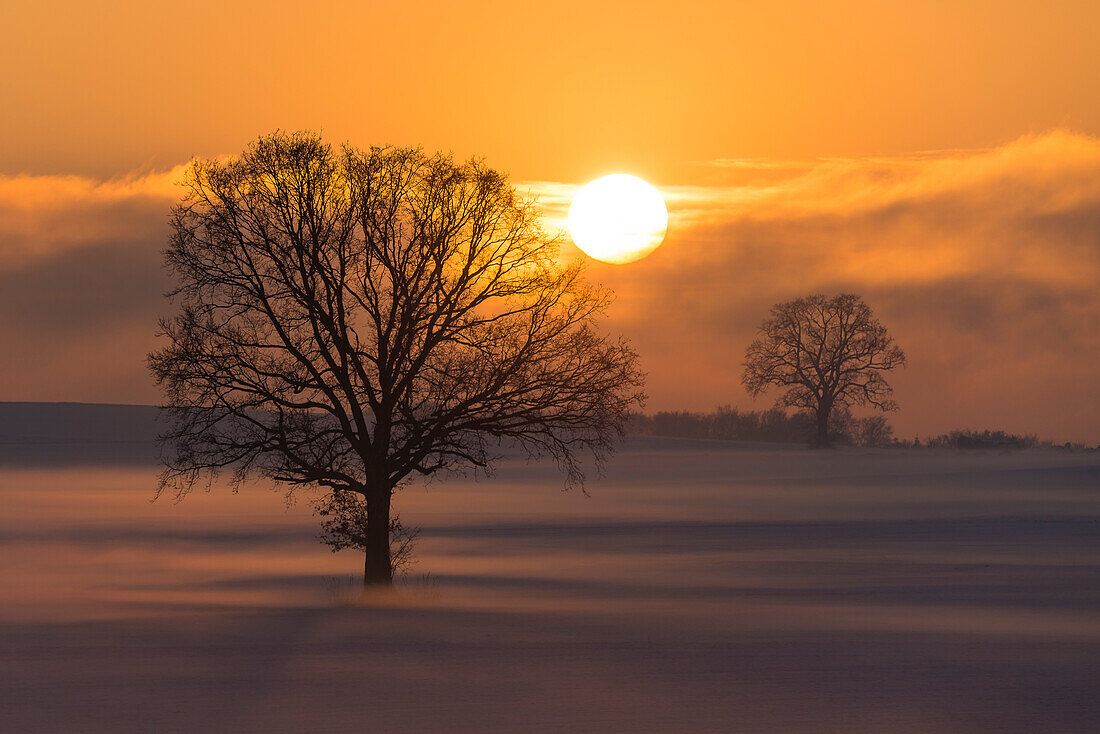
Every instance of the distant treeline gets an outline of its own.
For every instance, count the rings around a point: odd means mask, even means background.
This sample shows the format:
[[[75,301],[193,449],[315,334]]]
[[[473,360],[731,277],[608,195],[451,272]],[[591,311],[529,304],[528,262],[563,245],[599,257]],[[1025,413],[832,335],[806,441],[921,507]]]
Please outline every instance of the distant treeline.
[[[806,443],[814,436],[815,420],[812,414],[804,412],[788,412],[778,408],[763,410],[744,410],[726,405],[708,413],[685,411],[661,411],[651,415],[632,413],[625,428],[629,434],[687,438],[788,443]],[[1088,445],[1077,443],[1057,444],[1030,434],[1020,435],[998,430],[957,430],[922,440],[918,437],[912,440],[897,438],[885,415],[858,417],[847,411],[834,411],[830,424],[830,436],[833,444],[866,447],[990,449],[1067,448],[1086,449]]]
[[[957,448],[961,449],[982,448],[1007,448],[1086,449],[1090,447],[1083,443],[1066,442],[1061,444],[1048,440],[1041,440],[1033,434],[1020,435],[998,430],[994,431],[988,430],[981,431],[965,430],[961,431],[957,430],[927,439],[923,445],[932,448]],[[918,447],[922,445],[918,439],[907,443]]]
[[[815,419],[812,414],[804,412],[789,413],[777,408],[760,411],[744,410],[729,406],[722,406],[709,413],[682,411],[662,411],[651,415],[633,414],[627,424],[627,432],[638,435],[788,443],[805,443],[815,434]],[[895,445],[892,428],[884,416],[856,417],[845,411],[834,411],[830,426],[830,434],[833,442],[840,445],[881,446]]]

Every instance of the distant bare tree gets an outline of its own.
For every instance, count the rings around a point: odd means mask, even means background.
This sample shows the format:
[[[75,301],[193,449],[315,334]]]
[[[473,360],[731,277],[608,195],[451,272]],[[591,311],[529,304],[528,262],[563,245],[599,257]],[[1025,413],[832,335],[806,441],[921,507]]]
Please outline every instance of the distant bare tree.
[[[177,315],[161,321],[160,334],[168,344],[149,356],[150,368],[166,392],[171,428],[161,437],[166,465],[159,488],[185,495],[199,479],[228,469],[237,485],[254,473],[288,488],[311,486],[327,491],[320,508],[331,543],[365,549],[364,583],[390,584],[393,574],[391,497],[409,476],[490,466],[505,443],[558,461],[569,485],[582,483],[581,454],[590,454],[598,465],[613,448],[629,410],[644,399],[636,355],[625,341],[599,335],[594,324],[609,303],[609,292],[585,283],[579,264],[560,265],[557,240],[542,233],[534,200],[519,196],[504,176],[475,161],[457,165],[450,157],[397,148],[333,149],[312,132],[263,136],[236,159],[196,161],[187,173],[185,198],[174,210],[167,265],[176,280]]]
[[[774,386],[784,389],[776,404],[812,411],[816,419],[816,446],[828,447],[830,414],[835,409],[858,405],[870,405],[885,411],[896,410],[897,405],[890,397],[892,390],[882,373],[905,365],[906,357],[862,299],[853,294],[842,294],[831,298],[821,295],[813,295],[778,304],[771,309],[771,316],[760,325],[757,337],[746,350],[742,381],[754,397]]]
[[[885,416],[879,415],[865,417],[857,421],[853,437],[854,443],[860,446],[869,447],[879,447],[891,445],[893,438],[893,429]]]

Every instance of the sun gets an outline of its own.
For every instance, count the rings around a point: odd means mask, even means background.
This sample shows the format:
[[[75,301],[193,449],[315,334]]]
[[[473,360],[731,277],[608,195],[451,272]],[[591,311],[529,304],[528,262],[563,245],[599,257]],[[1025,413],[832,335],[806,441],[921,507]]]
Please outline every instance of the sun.
[[[568,227],[574,243],[590,257],[609,263],[621,264],[633,262],[650,254],[661,244],[667,231],[668,213],[664,200],[654,187],[637,177],[626,174],[611,174],[593,181],[582,188],[573,199],[568,216]]]

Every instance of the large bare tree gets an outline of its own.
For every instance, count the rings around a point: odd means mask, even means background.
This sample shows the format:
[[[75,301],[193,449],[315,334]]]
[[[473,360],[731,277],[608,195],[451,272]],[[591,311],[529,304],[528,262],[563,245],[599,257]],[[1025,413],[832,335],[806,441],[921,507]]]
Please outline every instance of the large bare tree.
[[[897,404],[891,398],[892,390],[883,373],[906,364],[905,355],[862,299],[854,294],[841,294],[831,298],[816,294],[772,306],[770,317],[758,327],[758,337],[747,347],[742,382],[754,397],[774,386],[783,389],[776,405],[812,411],[816,419],[815,445],[823,447],[829,446],[829,422],[833,409],[868,404],[884,411],[896,410]]]
[[[184,495],[199,481],[229,469],[236,484],[255,474],[287,488],[318,487],[334,547],[355,546],[365,550],[365,584],[389,584],[393,576],[391,497],[410,476],[489,466],[506,445],[558,461],[569,484],[583,483],[582,458],[590,455],[598,465],[614,447],[629,409],[644,400],[636,354],[625,341],[600,334],[596,322],[609,303],[610,292],[586,283],[579,263],[560,263],[557,238],[544,235],[533,199],[519,195],[504,176],[476,160],[459,165],[448,156],[398,148],[334,149],[314,133],[276,134],[260,138],[234,159],[197,161],[188,169],[185,198],[174,210],[166,263],[176,281],[177,314],[160,322],[166,345],[148,357],[151,369],[166,393],[171,426],[161,438],[166,467],[159,488]]]

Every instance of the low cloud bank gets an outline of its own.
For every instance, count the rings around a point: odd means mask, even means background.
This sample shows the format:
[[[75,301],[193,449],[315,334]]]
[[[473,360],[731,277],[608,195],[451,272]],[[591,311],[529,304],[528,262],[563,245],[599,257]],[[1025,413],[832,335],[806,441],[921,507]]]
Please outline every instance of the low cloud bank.
[[[8,357],[0,363],[0,400],[75,400],[93,402],[154,402],[158,397],[144,366],[158,313],[164,310],[163,294],[170,286],[161,264],[169,210],[179,191],[173,183],[181,179],[182,167],[171,171],[103,183],[75,176],[0,177],[0,300],[0,348]]]
[[[991,425],[1068,440],[1100,441],[1100,287],[1100,139],[1057,130],[988,150],[929,153],[903,157],[789,162],[726,161],[707,170],[714,185],[664,189],[672,216],[667,242],[649,258],[626,267],[595,264],[592,274],[620,294],[611,321],[634,337],[650,370],[651,409],[709,409],[721,403],[753,405],[738,383],[743,351],[771,304],[808,293],[850,291],[862,294],[909,354],[909,369],[893,378],[902,410],[893,420],[901,436]],[[550,186],[549,221],[561,222],[569,191]]]
[[[797,161],[724,160],[699,168],[703,186],[664,187],[671,218],[667,242],[648,258],[628,266],[592,265],[591,274],[619,294],[607,324],[633,339],[650,373],[651,409],[708,410],[721,403],[755,407],[738,383],[743,350],[772,303],[813,292],[853,291],[862,294],[909,354],[909,369],[893,378],[902,411],[891,419],[901,437],[988,425],[1065,440],[1100,442],[1100,217],[1100,139],[1056,130],[985,150],[931,152],[899,157]],[[158,398],[143,365],[168,282],[160,266],[168,212],[178,194],[182,168],[105,183],[73,176],[0,177],[0,348],[10,357],[0,363],[0,399],[153,402]],[[551,232],[562,225],[574,185],[533,181],[519,185],[540,197]],[[579,254],[567,243],[566,256]]]

